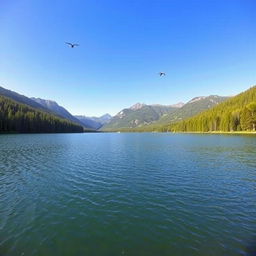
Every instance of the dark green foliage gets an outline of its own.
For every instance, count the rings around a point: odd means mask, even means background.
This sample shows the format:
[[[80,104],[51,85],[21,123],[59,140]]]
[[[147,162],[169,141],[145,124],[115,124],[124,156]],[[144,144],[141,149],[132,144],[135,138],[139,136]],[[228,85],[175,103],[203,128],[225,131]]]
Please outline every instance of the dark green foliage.
[[[0,95],[11,99],[19,103],[24,104],[31,107],[48,113],[54,115],[58,116],[59,118],[63,118],[68,120],[73,123],[75,123],[79,125],[84,126],[85,129],[89,129],[86,127],[77,119],[73,116],[64,108],[58,105],[55,101],[45,100],[37,98],[29,98],[25,96],[4,88],[0,86]]]
[[[193,117],[180,122],[173,125],[169,125],[169,129],[173,131],[196,132],[204,132],[221,131],[225,132],[240,131],[255,131],[256,127],[256,85],[248,90],[218,105]]]
[[[9,132],[28,133],[33,132],[47,133],[60,132],[83,132],[83,127],[82,127],[67,120],[58,117],[46,112],[36,109],[24,104],[19,103],[13,100],[3,96],[0,96],[0,132]]]

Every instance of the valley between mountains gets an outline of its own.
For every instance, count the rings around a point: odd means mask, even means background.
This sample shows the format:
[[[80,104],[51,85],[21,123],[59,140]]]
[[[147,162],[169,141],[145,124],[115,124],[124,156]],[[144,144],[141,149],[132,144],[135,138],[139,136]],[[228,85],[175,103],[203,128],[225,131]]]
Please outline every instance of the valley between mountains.
[[[107,113],[99,117],[91,117],[84,115],[73,115],[66,109],[53,100],[48,100],[34,97],[30,98],[7,89],[0,87],[0,132],[16,132],[20,133],[41,132],[93,132],[97,131],[106,132],[116,132],[123,131],[127,132],[138,131],[157,131],[161,132],[170,131],[194,132],[225,131],[229,132],[236,131],[255,131],[256,123],[256,85],[234,97],[228,97],[215,95],[195,97],[186,103],[179,102],[175,104],[165,105],[157,104],[149,105],[142,103],[137,103],[130,107],[120,110],[116,115],[112,116]]]

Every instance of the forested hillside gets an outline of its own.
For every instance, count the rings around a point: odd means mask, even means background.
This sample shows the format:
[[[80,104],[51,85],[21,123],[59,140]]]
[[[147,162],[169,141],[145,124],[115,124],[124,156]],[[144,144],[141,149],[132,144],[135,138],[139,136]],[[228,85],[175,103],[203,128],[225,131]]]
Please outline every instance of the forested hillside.
[[[31,99],[25,96],[10,90],[4,88],[0,86],[0,96],[3,96],[11,99],[19,103],[28,105],[29,106],[33,108],[40,109],[38,110],[49,111],[45,107]]]
[[[69,121],[58,117],[43,111],[33,108],[25,104],[19,103],[7,97],[0,96],[0,132],[16,132],[23,133],[38,132],[42,133],[65,132],[83,132],[83,127],[73,123]]]
[[[256,125],[256,85],[248,90],[216,106],[193,117],[180,122],[174,125],[170,125],[167,129],[174,131],[182,131],[187,132],[191,131],[200,132],[223,131],[225,132],[234,131],[255,131]]]
[[[156,105],[141,105],[135,104],[138,106],[134,109],[130,108],[129,109],[125,109],[120,112],[114,117],[112,118],[111,122],[103,127],[103,131],[119,131],[134,132],[165,131],[170,130],[169,125],[193,116],[203,111],[211,108],[215,106],[228,99],[228,97],[224,97],[216,95],[212,95],[208,96],[204,96],[196,97],[191,100],[185,104],[172,105],[168,106]]]
[[[202,96],[196,97],[191,100],[175,111],[161,117],[159,121],[155,123],[158,124],[168,124],[172,122],[176,122],[193,116],[201,112],[211,108],[228,99],[228,97],[224,97],[216,95],[211,95],[209,96]]]
[[[88,126],[86,126],[70,113],[63,107],[57,104],[59,103],[56,102],[51,100],[47,100],[39,98],[36,98],[32,97],[31,99],[42,106],[43,107],[51,112],[51,113],[56,115],[60,117],[68,120],[79,125],[84,126],[84,128],[89,129],[93,128],[92,127]]]
[[[102,127],[103,132],[104,131],[117,131],[126,129],[128,130],[148,125],[154,122],[159,119],[159,118],[165,114],[176,111],[179,108],[175,106],[153,105],[147,105],[138,103],[133,106],[129,108],[124,109],[117,114],[117,115],[112,118],[110,122]]]

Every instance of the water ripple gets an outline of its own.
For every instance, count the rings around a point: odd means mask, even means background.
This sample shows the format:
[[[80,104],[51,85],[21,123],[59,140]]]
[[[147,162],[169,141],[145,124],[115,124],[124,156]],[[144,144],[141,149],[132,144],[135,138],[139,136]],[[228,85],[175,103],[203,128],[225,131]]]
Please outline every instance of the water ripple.
[[[159,255],[253,255],[256,238],[256,157],[256,138],[239,136],[159,134],[100,134],[0,135],[0,255]]]

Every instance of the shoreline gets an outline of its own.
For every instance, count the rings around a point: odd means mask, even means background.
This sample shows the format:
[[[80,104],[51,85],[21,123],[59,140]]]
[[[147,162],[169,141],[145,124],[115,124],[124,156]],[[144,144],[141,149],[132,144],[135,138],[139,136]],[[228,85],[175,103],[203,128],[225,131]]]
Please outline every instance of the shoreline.
[[[223,131],[219,131],[203,132],[198,132],[194,131],[186,132],[179,131],[175,132],[170,132],[173,133],[178,133],[193,134],[223,134],[238,135],[256,135],[256,130],[255,132],[243,131],[227,132]]]
[[[31,133],[26,132],[22,133],[16,132],[0,132],[0,135],[20,134],[72,134],[95,133],[162,133],[181,134],[202,134],[227,135],[256,135],[256,131],[252,132],[246,131],[226,132],[222,131],[202,132],[194,131],[186,131],[188,132],[180,131],[173,132],[171,131],[126,131],[85,131],[83,132],[29,132]]]
[[[255,132],[243,131],[228,132],[222,131],[203,132],[195,131],[189,131],[185,132],[179,131],[174,132],[172,131],[137,131],[123,131],[119,130],[121,131],[103,131],[103,133],[163,133],[180,134],[217,134],[238,135],[256,135],[256,130]]]

